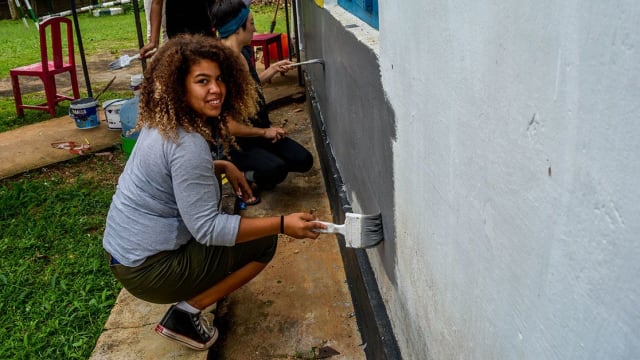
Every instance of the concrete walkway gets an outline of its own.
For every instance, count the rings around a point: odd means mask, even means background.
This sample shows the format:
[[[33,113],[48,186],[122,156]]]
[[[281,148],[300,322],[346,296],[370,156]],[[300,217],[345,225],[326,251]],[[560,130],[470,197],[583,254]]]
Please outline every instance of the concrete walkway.
[[[72,141],[81,144],[89,143],[91,147],[91,152],[97,152],[121,143],[121,132],[108,129],[106,122],[102,121],[99,126],[91,129],[78,129],[74,121],[69,116],[65,116],[26,126],[10,131],[0,133],[0,179],[8,177],[51,164],[71,159],[78,156],[67,150],[53,148],[50,143]]]
[[[365,358],[338,246],[334,235],[324,235],[316,241],[298,240],[281,235],[276,256],[262,274],[219,304],[214,322],[221,332],[221,336],[210,352],[197,352],[156,335],[153,329],[168,307],[140,301],[123,290],[120,294],[90,359],[239,359],[312,359],[323,358],[356,360]],[[94,152],[120,143],[120,132],[108,130],[104,121],[97,129],[79,130],[69,117],[63,117],[0,134],[0,179],[79,156],[64,150],[51,148],[51,143],[61,141],[89,142]],[[315,160],[314,168],[306,174],[292,174],[274,190],[261,194],[263,202],[242,212],[246,216],[270,216],[299,211],[311,211],[322,219],[331,219],[327,197],[305,105],[301,103],[291,103],[271,111],[273,125],[286,127],[290,136],[313,152]],[[265,86],[266,100],[282,104],[282,99],[299,97],[302,90],[298,85],[295,71],[286,76],[276,76],[271,84]]]

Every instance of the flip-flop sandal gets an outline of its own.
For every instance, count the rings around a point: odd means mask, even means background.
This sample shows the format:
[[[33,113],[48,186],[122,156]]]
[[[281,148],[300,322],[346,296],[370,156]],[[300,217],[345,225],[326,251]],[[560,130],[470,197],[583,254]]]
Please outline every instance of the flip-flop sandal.
[[[247,206],[251,206],[259,204],[261,202],[260,191],[256,183],[251,181],[250,185],[252,189],[253,197],[256,199],[250,202],[246,201],[245,201],[241,199]]]
[[[254,196],[255,200],[251,201],[246,201],[242,199],[239,199],[243,202],[248,206],[251,206],[259,204],[261,201],[261,200],[260,196],[254,194]]]
[[[255,195],[254,196],[255,200],[248,202],[244,201],[241,197],[237,197],[236,199],[234,211],[245,210],[246,210],[247,206],[251,206],[259,204],[261,202],[261,198],[259,196]]]

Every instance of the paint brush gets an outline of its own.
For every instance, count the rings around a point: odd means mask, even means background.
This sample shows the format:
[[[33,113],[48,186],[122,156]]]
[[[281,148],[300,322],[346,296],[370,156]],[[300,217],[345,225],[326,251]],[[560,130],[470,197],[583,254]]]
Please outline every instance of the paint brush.
[[[324,60],[322,59],[312,59],[310,60],[294,63],[286,66],[291,67],[296,67],[298,66],[311,64],[318,63],[323,65],[324,67]]]
[[[327,225],[327,229],[315,229],[312,231],[319,233],[327,233],[342,234],[345,239],[346,246],[352,248],[368,248],[376,245],[383,240],[382,218],[380,213],[371,215],[367,215],[351,213],[345,213],[345,223],[341,225],[322,221],[315,221]]]

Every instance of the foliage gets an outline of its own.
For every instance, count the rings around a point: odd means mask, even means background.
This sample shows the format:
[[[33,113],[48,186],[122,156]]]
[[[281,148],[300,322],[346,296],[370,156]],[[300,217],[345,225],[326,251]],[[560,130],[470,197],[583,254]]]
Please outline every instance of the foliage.
[[[124,160],[111,161],[92,157],[77,159],[50,169],[31,172],[17,178],[0,181],[0,221],[2,228],[0,235],[0,251],[4,255],[0,267],[0,359],[87,359],[91,353],[118,294],[120,287],[108,268],[101,243],[104,221],[115,187],[115,180]]]

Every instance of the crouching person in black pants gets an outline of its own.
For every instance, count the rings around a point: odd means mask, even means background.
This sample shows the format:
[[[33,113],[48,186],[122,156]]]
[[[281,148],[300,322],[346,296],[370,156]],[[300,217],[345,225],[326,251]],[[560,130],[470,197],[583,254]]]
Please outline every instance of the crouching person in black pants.
[[[229,160],[245,173],[246,178],[254,184],[257,190],[268,190],[283,182],[290,172],[306,173],[313,167],[313,158],[311,153],[303,146],[287,136],[287,132],[285,128],[272,126],[265,98],[262,89],[262,83],[269,80],[279,73],[284,73],[292,69],[293,62],[286,60],[276,62],[258,74],[252,59],[250,43],[255,31],[253,16],[245,0],[217,0],[211,6],[210,14],[212,21],[213,27],[217,29],[217,36],[221,39],[222,43],[244,58],[248,69],[255,83],[255,91],[258,97],[258,111],[256,115],[248,118],[252,126],[247,126],[239,122],[229,121],[229,130],[236,138],[240,149],[231,149]],[[249,205],[253,203],[244,201]]]

